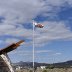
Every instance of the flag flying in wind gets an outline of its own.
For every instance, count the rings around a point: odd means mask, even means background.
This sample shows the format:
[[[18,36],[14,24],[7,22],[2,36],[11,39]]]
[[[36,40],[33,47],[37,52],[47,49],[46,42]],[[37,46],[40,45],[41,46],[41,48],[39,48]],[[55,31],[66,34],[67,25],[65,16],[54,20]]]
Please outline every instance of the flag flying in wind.
[[[42,28],[45,26],[41,24],[34,21],[33,20],[33,25],[34,23],[35,27]]]

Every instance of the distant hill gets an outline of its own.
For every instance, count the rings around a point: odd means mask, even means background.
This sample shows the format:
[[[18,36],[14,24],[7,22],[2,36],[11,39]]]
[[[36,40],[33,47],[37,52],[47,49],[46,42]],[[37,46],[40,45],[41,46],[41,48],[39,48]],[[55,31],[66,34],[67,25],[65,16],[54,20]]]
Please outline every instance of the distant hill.
[[[24,67],[28,67],[32,68],[33,66],[33,62],[26,62],[20,61],[22,62],[14,63],[12,64],[15,66],[19,66]],[[46,66],[49,64],[43,63],[39,63],[35,62],[34,65],[35,63],[35,67]]]
[[[69,61],[57,63],[54,63],[53,66],[56,67],[72,67],[72,60]]]
[[[63,62],[51,64],[43,63],[39,63],[35,62],[35,67],[46,66],[50,67],[51,65],[55,67],[55,68],[59,68],[63,67],[61,68],[68,67],[72,67],[72,60],[64,62]],[[28,67],[32,68],[33,64],[32,62],[26,62],[20,61],[22,62],[14,63],[12,64],[15,66]]]

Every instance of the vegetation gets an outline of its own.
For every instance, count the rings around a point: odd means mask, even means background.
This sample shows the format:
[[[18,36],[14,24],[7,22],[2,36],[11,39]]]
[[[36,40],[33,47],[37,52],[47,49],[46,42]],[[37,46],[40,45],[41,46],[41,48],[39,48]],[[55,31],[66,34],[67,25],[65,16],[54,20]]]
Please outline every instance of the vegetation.
[[[35,63],[35,72],[72,72],[72,60],[70,61],[64,62],[51,64],[39,63]],[[21,62],[14,65],[17,66],[15,68],[18,66],[20,66],[24,68],[24,69],[19,70],[16,72],[33,72],[32,69],[31,65],[32,67],[32,61],[31,63],[27,62],[29,63],[23,62],[24,63]],[[46,68],[45,69],[41,69],[40,66],[46,66]],[[27,69],[23,67],[26,66],[27,68]],[[30,67],[31,67],[31,68],[30,69]]]
[[[33,72],[31,69],[29,72]]]
[[[34,72],[71,72],[72,72],[72,68],[59,68],[47,69],[43,69],[40,68]],[[22,69],[24,70],[15,71],[18,72],[33,72],[32,70],[28,70]]]
[[[46,69],[53,69],[54,67],[54,65],[50,64],[52,65],[47,66]]]
[[[47,70],[43,70],[43,72],[47,72]]]

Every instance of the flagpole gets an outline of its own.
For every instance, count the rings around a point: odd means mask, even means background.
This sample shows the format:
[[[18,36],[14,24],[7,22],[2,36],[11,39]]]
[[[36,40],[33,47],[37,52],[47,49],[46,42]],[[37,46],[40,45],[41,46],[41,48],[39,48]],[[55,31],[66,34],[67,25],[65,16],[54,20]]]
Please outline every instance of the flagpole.
[[[41,24],[36,24],[33,19],[33,72],[35,72],[35,62],[34,64],[35,60],[34,58],[35,54],[35,43],[34,32],[35,32],[34,27],[42,28],[45,27]]]
[[[34,20],[33,22],[33,72],[35,72],[34,69],[34,54],[35,50],[34,39]]]

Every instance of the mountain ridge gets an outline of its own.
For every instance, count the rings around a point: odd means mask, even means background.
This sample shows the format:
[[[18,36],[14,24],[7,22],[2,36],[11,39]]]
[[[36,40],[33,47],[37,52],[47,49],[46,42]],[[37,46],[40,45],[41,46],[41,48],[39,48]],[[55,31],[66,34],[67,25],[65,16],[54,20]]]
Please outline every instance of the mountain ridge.
[[[70,61],[56,63],[51,64],[47,63],[41,63],[35,62],[34,65],[35,63],[35,67],[46,66],[50,67],[49,66],[51,65],[57,68],[59,68],[63,67],[61,68],[66,67],[72,67],[72,60],[68,60]],[[33,65],[33,62],[27,62],[19,61],[21,62],[13,63],[14,67],[15,66],[27,67],[31,67],[32,69]]]

